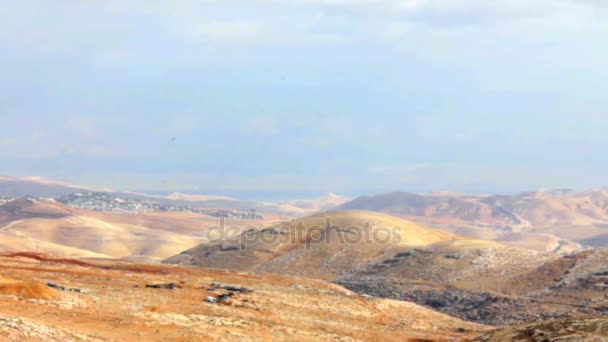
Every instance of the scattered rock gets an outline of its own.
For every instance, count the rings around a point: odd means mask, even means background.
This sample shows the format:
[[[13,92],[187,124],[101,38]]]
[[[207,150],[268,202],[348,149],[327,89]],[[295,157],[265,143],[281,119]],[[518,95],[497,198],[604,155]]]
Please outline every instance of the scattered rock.
[[[448,259],[452,259],[457,260],[462,259],[462,256],[458,254],[454,253],[451,253],[444,255],[444,258]]]
[[[228,303],[230,302],[230,298],[231,298],[236,294],[233,292],[227,292],[229,293],[224,293],[214,297],[212,296],[204,298],[206,302],[211,303]]]
[[[210,289],[214,290],[217,289],[221,289],[229,291],[244,293],[251,293],[254,291],[252,290],[244,287],[229,285],[225,285],[213,283],[212,285],[211,283],[212,288]]]
[[[541,321],[498,329],[481,335],[472,340],[476,342],[508,341],[525,342],[568,341],[606,341],[608,334],[608,319],[604,317],[600,318],[595,318],[583,317],[558,320]]]
[[[218,301],[219,300],[215,297],[210,296],[205,298],[205,302],[210,303],[217,303]]]
[[[52,282],[48,282],[47,285],[48,287],[56,289],[61,291],[65,291],[72,292],[81,293],[85,294],[88,293],[87,291],[82,289],[76,288],[70,288],[63,286],[59,285],[56,283]]]
[[[181,288],[181,286],[177,285],[174,283],[168,283],[166,284],[148,284],[147,283],[146,288],[163,289],[173,290],[176,289]]]

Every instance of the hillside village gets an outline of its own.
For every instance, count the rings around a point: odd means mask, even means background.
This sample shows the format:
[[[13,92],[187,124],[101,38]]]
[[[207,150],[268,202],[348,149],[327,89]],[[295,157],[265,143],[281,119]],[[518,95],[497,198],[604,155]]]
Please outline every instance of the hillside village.
[[[188,212],[206,215],[216,217],[243,219],[263,219],[263,216],[255,211],[255,209],[219,209],[197,208],[193,206],[180,204],[164,203],[151,199],[141,198],[129,198],[114,194],[108,193],[84,192],[78,192],[58,199],[58,201],[69,206],[77,208],[95,211],[103,211],[129,213],[164,212]]]
[[[57,199],[47,198],[43,198],[46,200],[56,201],[70,207],[94,211],[105,212],[128,213],[135,214],[157,212],[187,212],[216,217],[235,219],[262,220],[265,217],[254,209],[230,209],[198,208],[194,206],[181,204],[163,203],[151,199],[143,198],[129,198],[117,194],[96,192],[77,192]],[[7,197],[0,197],[0,206],[16,199]],[[35,199],[43,199],[41,198],[32,198]]]

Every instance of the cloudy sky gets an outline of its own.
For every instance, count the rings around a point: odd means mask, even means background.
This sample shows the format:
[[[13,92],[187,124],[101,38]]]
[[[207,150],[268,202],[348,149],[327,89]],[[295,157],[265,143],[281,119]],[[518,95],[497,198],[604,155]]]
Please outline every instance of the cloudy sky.
[[[174,0],[53,0],[0,0],[0,174],[16,176],[40,176],[74,182],[130,189],[258,189],[349,192],[395,190],[445,190],[483,192],[509,192],[540,187],[579,188],[608,185],[608,7],[603,0]]]

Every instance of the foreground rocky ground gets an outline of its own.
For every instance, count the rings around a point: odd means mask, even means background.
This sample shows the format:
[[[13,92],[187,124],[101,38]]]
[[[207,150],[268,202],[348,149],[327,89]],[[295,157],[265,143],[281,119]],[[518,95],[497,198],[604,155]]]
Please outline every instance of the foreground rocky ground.
[[[558,342],[577,341],[602,342],[608,340],[608,318],[579,318],[573,319],[553,320],[549,321],[515,326],[497,330],[479,336],[472,341],[476,342],[508,341],[519,342]]]
[[[341,287],[324,281],[290,277],[263,275],[252,275],[229,272],[160,265],[146,265],[97,259],[91,260],[56,259],[40,254],[21,254],[0,255],[0,340],[17,341],[241,341],[293,340],[300,341],[334,340],[339,341],[458,341],[470,339],[490,330],[490,327],[466,322],[410,303],[360,296]]]
[[[467,279],[462,277],[456,270],[467,270],[463,267],[455,268],[451,274],[449,269],[437,267],[439,271],[423,267],[424,263],[418,255],[425,255],[425,251],[403,254],[387,263],[373,265],[370,269],[337,280],[336,282],[358,293],[413,302],[465,320],[496,326],[505,326],[540,320],[561,319],[584,316],[601,318],[608,315],[608,297],[605,292],[608,285],[608,249],[595,249],[574,254],[551,260],[538,267],[525,270],[502,272],[495,276],[484,276],[484,272],[479,272],[479,276]],[[463,254],[449,254],[449,259],[456,258],[474,265],[480,258],[469,261]],[[442,265],[435,262],[430,265]]]

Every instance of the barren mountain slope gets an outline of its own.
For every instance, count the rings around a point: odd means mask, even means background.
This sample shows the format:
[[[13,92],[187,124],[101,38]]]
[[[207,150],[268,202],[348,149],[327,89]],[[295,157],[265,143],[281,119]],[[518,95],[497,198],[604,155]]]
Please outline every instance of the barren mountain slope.
[[[41,255],[0,256],[0,336],[9,341],[166,341],[170,340],[183,341],[203,340],[208,341],[266,341],[270,340],[325,341],[458,341],[471,338],[489,328],[456,319],[409,303],[388,300],[364,298],[338,286],[318,280],[277,276],[259,276],[170,266],[133,264],[124,262],[93,260],[52,259]],[[36,299],[38,292],[3,293],[1,284],[15,281],[54,285],[60,298]],[[147,288],[147,285],[175,283],[174,289]],[[215,299],[218,303],[206,302],[207,297]],[[48,291],[37,287],[37,291]]]
[[[552,257],[541,265],[534,266],[536,259],[524,266],[526,258],[520,260],[519,266],[516,258],[504,269],[489,266],[495,263],[500,265],[503,258],[499,251],[480,251],[479,257],[456,254],[443,254],[451,260],[441,262],[437,260],[436,251],[420,250],[396,256],[391,260],[380,265],[374,265],[368,270],[339,279],[339,283],[357,292],[383,297],[412,301],[464,319],[494,325],[506,325],[541,319],[549,319],[585,315],[604,316],[608,311],[608,300],[605,295],[605,290],[608,285],[608,250],[597,249],[558,258]],[[449,272],[454,268],[446,267],[448,263],[459,264],[464,273]],[[509,252],[509,257],[517,255]],[[510,263],[502,263],[503,267]],[[429,259],[435,262],[425,262]]]
[[[203,215],[183,213],[160,213],[130,214],[95,212],[67,207],[54,201],[40,200],[27,200],[23,199],[10,202],[0,206],[0,251],[21,251],[25,250],[52,253],[58,255],[93,257],[131,257],[160,259],[168,257],[206,241],[206,235],[212,227],[220,225],[219,219]],[[244,228],[254,224],[263,225],[271,223],[274,219],[270,218],[266,221],[258,221],[238,220],[238,227]],[[228,220],[224,223],[228,226],[237,226],[233,221]]]
[[[515,247],[525,248],[538,251],[550,252],[552,253],[566,255],[574,252],[581,251],[586,248],[583,244],[566,239],[557,237],[556,235],[547,233],[522,232],[518,233],[514,233],[504,234],[495,240],[503,244]]]
[[[496,195],[470,195],[441,193],[437,194],[413,194],[401,192],[397,192],[372,196],[365,196],[343,204],[342,209],[359,209],[385,212],[396,214],[425,217],[446,218],[468,222],[475,221],[482,225],[498,226],[503,225],[527,227],[538,227],[569,224],[574,225],[588,225],[608,222],[608,192],[604,189],[594,189],[578,193],[567,191],[543,191],[522,193],[514,196]]]
[[[573,247],[576,242],[598,246],[602,245],[594,242],[595,237],[600,238],[606,235],[605,228],[608,224],[608,190],[600,188],[578,193],[567,191],[543,191],[522,193],[514,196],[492,195],[469,195],[445,193],[415,194],[398,192],[358,198],[341,206],[342,209],[371,210],[400,216],[416,222],[438,227],[471,237],[485,239],[500,239],[506,234],[524,232],[532,232],[536,234],[553,234],[558,239],[572,240],[567,242]],[[552,244],[541,237],[534,243],[528,246],[545,252]],[[511,235],[510,242],[525,244],[525,240],[515,241]]]
[[[472,340],[471,342],[486,342],[501,341],[524,342],[569,341],[577,341],[600,342],[608,340],[608,318],[586,317],[543,321],[503,328],[484,334]]]
[[[379,262],[372,263],[355,273],[346,277],[350,279],[387,279],[385,278],[410,282],[452,284],[464,281],[470,281],[474,284],[481,284],[486,277],[490,279],[517,274],[534,269],[555,258],[555,256],[526,249],[510,247],[494,242],[478,240],[454,240],[430,245],[412,248],[404,248],[394,255],[387,256]]]
[[[54,219],[66,217],[76,213],[77,210],[67,207],[53,201],[43,201],[27,199],[21,199],[17,200],[11,201],[0,206],[0,230],[5,226],[12,222],[32,218],[43,218]]]
[[[250,230],[233,239],[227,239],[213,243],[206,243],[166,260],[167,263],[195,265],[206,267],[297,275],[327,279],[332,279],[341,274],[352,272],[363,267],[369,263],[393,254],[406,247],[420,246],[461,238],[450,233],[428,228],[384,214],[360,211],[342,211],[317,215],[259,230]]]

